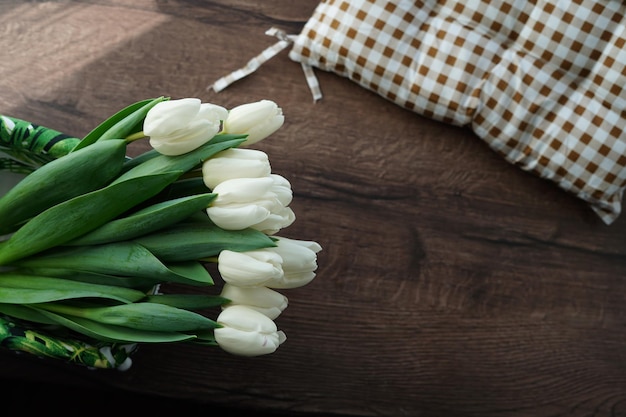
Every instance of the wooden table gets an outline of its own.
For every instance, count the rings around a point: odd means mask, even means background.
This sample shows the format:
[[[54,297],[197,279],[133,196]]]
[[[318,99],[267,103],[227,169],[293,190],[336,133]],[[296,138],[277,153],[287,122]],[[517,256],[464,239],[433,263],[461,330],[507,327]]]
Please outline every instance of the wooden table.
[[[272,25],[296,35],[316,6],[318,1],[132,0],[52,1],[26,2],[7,0],[0,3],[0,113],[28,120],[80,137],[118,110],[138,100],[163,95],[175,98],[196,97],[228,107],[265,98],[278,102],[287,117],[284,127],[257,147],[269,154],[273,170],[292,182],[296,220],[282,235],[320,242],[318,277],[310,285],[288,292],[290,306],[277,321],[289,338],[275,354],[256,358],[235,357],[217,349],[186,345],[142,345],[129,372],[97,371],[0,352],[0,377],[10,380],[151,395],[194,403],[292,415],[399,416],[626,416],[626,217],[608,227],[582,202],[553,185],[505,162],[468,130],[440,123],[415,115],[337,75],[316,71],[324,94],[323,100],[314,104],[300,66],[282,52],[251,75],[217,94],[205,88],[216,79],[238,68],[277,40],[263,34]]]

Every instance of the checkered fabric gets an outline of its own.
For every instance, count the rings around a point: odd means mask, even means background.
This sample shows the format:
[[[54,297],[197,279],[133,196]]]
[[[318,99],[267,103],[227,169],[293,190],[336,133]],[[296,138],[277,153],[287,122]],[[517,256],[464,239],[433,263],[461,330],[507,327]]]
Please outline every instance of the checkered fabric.
[[[496,152],[523,169],[550,180],[587,202],[606,224],[610,224],[619,216],[626,179],[626,19],[626,4],[617,0],[446,0],[399,1],[377,0],[327,0],[320,4],[295,40],[289,56],[293,60],[344,76],[404,107],[431,118],[455,125],[468,126]]]

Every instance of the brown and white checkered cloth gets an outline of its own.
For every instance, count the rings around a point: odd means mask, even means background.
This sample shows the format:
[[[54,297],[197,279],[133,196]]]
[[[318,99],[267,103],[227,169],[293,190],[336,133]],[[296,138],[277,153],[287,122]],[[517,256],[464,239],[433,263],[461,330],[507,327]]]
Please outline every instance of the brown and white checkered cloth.
[[[320,3],[294,43],[289,55],[292,60],[342,75],[406,108],[440,121],[469,127],[494,150],[515,165],[552,181],[587,202],[608,225],[619,216],[626,179],[626,5],[619,0],[561,0],[552,2],[540,0],[424,0],[420,1],[384,0],[328,0]]]

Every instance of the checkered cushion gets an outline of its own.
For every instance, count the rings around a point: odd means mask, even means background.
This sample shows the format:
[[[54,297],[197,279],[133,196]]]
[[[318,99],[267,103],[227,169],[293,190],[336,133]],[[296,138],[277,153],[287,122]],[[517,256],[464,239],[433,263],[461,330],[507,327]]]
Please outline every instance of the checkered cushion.
[[[622,194],[626,185],[626,39],[626,4],[616,0],[563,0],[556,2],[537,0],[468,0],[364,1],[328,0],[320,3],[294,43],[289,56],[293,60],[344,76],[404,107],[431,118],[456,125],[468,126],[495,151],[517,166],[552,181],[587,202],[608,225],[620,215]]]

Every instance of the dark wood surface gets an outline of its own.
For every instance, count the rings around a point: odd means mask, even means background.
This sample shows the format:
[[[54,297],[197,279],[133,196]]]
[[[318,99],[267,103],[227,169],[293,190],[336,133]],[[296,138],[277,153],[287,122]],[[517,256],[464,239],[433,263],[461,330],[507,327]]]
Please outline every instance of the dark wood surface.
[[[287,117],[284,127],[257,147],[269,153],[273,170],[292,181],[296,222],[281,234],[322,244],[316,281],[287,293],[291,305],[277,321],[289,339],[275,354],[251,359],[231,356],[218,349],[179,344],[141,346],[129,372],[92,370],[0,352],[0,377],[10,380],[152,395],[193,404],[236,407],[261,412],[363,416],[626,416],[626,217],[606,227],[586,205],[553,185],[506,163],[467,129],[445,125],[413,114],[336,75],[316,71],[325,97],[314,105],[300,67],[283,52],[253,74],[219,93],[205,90],[212,81],[238,68],[276,40],[263,34],[273,25],[296,35],[317,5],[316,1],[137,0],[31,1],[0,1],[0,112],[80,136],[126,105],[151,96],[195,97],[227,107],[267,98],[278,102]]]

